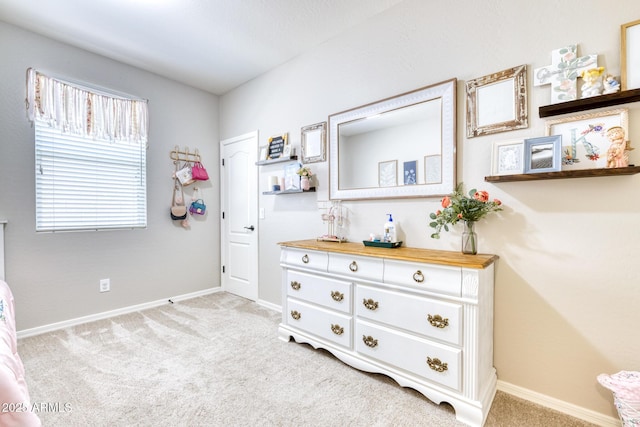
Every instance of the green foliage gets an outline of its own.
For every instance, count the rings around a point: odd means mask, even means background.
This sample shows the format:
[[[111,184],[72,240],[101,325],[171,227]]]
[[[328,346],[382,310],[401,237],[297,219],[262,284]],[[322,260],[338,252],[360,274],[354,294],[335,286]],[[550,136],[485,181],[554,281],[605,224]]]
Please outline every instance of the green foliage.
[[[439,240],[441,230],[449,231],[449,225],[455,225],[458,221],[475,222],[481,219],[491,212],[502,211],[501,201],[497,199],[489,200],[489,192],[473,189],[468,192],[468,196],[463,193],[463,185],[461,182],[452,194],[443,198],[441,202],[443,209],[429,215],[431,221],[429,225],[436,230],[430,237]]]

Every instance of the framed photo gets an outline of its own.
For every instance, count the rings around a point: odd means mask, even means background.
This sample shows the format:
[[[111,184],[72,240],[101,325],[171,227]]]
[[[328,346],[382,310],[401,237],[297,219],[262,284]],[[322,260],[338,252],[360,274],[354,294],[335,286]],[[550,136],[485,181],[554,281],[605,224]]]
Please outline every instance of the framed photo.
[[[425,177],[425,184],[438,184],[442,183],[442,155],[428,155],[424,157]]]
[[[268,159],[275,159],[283,157],[283,152],[286,145],[287,145],[288,135],[286,132],[285,134],[274,136],[268,139]]]
[[[262,146],[260,147],[259,148],[258,161],[262,161],[267,160],[268,147],[266,146]]]
[[[558,135],[549,136],[526,139],[524,141],[524,173],[531,173],[552,172],[561,170],[561,158],[562,136]]]
[[[303,164],[326,161],[326,142],[327,122],[322,122],[301,128],[301,149],[302,160]]]
[[[628,109],[618,109],[601,112],[588,113],[570,117],[551,120],[546,121],[546,135],[562,135],[562,170],[595,169],[607,167],[607,154],[611,144],[606,132],[612,127],[621,127],[626,135],[628,135]]]
[[[379,162],[378,167],[378,175],[379,187],[392,187],[397,186],[397,160],[391,160],[389,161]]]
[[[467,124],[467,138],[514,130],[528,127],[527,96],[527,65],[522,65],[466,82]]]
[[[640,20],[621,25],[621,89],[624,90],[640,88]]]
[[[282,157],[286,158],[291,156],[292,154],[292,149],[290,144],[286,144],[283,149],[282,153]]]
[[[297,173],[301,166],[302,165],[298,162],[287,164],[284,168],[284,191],[293,191],[301,189],[301,181],[300,177]]]
[[[497,141],[493,143],[492,152],[492,168],[491,172],[492,176],[505,175],[522,174],[524,170],[524,140],[511,140],[509,141]]]
[[[413,185],[417,184],[417,160],[412,161],[404,162],[404,185]]]

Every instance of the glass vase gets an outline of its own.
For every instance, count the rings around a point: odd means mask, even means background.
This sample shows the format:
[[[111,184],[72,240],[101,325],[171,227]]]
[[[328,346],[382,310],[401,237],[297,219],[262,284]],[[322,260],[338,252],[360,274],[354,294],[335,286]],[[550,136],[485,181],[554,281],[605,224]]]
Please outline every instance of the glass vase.
[[[464,230],[462,234],[462,253],[467,254],[477,254],[478,243],[477,242],[477,235],[474,230],[475,222],[471,221],[464,221]]]

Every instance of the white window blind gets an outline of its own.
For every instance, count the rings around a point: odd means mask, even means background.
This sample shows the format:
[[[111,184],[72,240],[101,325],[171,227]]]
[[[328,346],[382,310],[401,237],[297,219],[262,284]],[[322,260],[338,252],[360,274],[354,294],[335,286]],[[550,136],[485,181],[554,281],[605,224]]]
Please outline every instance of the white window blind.
[[[146,145],[134,142],[110,141],[93,139],[71,134],[66,134],[37,119],[35,123],[36,141],[36,231],[90,230],[146,227],[147,218],[146,209]]]

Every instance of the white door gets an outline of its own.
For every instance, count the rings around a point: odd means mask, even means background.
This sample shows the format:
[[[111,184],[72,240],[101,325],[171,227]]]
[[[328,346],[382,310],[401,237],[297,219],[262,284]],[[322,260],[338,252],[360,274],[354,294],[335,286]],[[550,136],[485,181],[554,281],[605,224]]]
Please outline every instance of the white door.
[[[222,160],[221,173],[221,248],[222,266],[221,281],[223,290],[255,301],[258,297],[258,258],[257,203],[258,199],[257,176],[257,168],[255,164],[257,157],[258,131],[221,141],[220,150]]]

